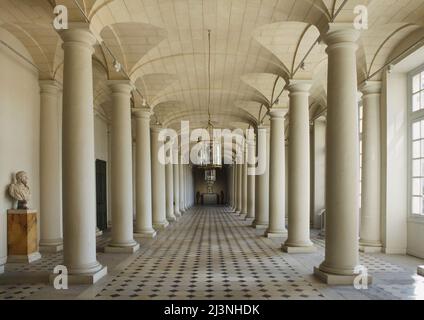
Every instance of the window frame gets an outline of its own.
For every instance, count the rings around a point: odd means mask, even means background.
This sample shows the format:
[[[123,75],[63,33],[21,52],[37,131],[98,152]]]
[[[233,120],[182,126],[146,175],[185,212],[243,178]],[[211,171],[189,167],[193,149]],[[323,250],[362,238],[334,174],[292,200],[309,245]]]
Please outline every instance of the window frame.
[[[414,69],[407,73],[407,139],[408,139],[407,146],[407,161],[408,159],[407,168],[408,172],[407,177],[407,193],[408,201],[407,208],[408,212],[407,216],[409,221],[415,222],[424,223],[424,212],[421,214],[412,214],[412,202],[413,196],[412,192],[413,170],[413,157],[412,153],[413,149],[413,125],[415,122],[424,121],[424,108],[413,112],[413,77],[424,72],[424,63],[418,67]],[[423,88],[420,92],[424,92]],[[422,159],[424,160],[424,156]]]

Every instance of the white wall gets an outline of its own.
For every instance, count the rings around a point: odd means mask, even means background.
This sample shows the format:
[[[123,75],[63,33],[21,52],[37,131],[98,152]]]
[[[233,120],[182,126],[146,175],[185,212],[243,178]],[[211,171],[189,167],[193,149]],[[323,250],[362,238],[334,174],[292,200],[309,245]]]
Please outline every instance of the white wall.
[[[40,102],[38,78],[38,73],[33,67],[1,44],[0,45],[0,163],[0,265],[7,255],[7,209],[12,208],[12,202],[6,191],[8,185],[11,181],[12,174],[20,170],[28,171],[29,181],[32,193],[32,198],[29,204],[31,208],[39,211],[39,132]],[[29,54],[20,42],[4,29],[0,28],[0,38],[25,56],[31,59]]]

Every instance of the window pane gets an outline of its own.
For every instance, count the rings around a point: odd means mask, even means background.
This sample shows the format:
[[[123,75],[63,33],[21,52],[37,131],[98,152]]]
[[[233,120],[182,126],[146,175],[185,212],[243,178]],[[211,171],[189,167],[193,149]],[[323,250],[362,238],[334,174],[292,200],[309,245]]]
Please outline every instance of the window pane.
[[[421,109],[424,108],[424,91],[422,91],[421,94],[421,104],[420,102]]]
[[[415,214],[419,214],[421,213],[420,206],[421,200],[420,202],[421,198],[419,197],[413,197],[412,200],[412,213]]]
[[[420,89],[420,74],[419,74],[413,77],[413,93],[415,93],[419,91]]]
[[[413,110],[414,112],[420,109],[420,93],[416,93],[418,94],[413,95]]]
[[[422,72],[421,75],[421,89],[424,89],[424,72]]]
[[[413,179],[412,184],[412,195],[415,196],[420,196],[421,194],[421,179],[419,178],[415,178],[417,179]]]
[[[421,135],[420,134],[420,129],[421,123],[419,122],[415,122],[413,125],[413,131],[412,138],[413,140],[417,140],[420,139]]]
[[[420,176],[421,172],[421,160],[413,160],[412,173],[413,177],[417,177]]]
[[[421,147],[421,141],[417,141],[413,142],[413,158],[419,158],[421,154],[420,145]]]

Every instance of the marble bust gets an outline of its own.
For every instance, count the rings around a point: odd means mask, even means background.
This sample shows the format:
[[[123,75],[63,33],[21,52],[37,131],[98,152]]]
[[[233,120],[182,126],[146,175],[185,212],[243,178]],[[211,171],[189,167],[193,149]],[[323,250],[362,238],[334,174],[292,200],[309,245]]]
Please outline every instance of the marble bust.
[[[14,181],[10,184],[8,188],[9,194],[14,200],[18,201],[18,204],[17,209],[28,209],[28,208],[27,204],[30,199],[31,193],[30,194],[30,189],[28,185],[28,178],[27,173],[23,171],[18,171],[15,175]]]

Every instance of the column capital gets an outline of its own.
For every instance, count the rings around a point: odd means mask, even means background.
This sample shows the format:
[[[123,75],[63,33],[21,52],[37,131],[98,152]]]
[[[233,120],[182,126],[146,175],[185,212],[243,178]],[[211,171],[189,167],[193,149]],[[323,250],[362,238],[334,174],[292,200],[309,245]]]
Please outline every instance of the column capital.
[[[366,81],[359,86],[359,90],[362,92],[363,96],[374,94],[381,94],[382,82],[380,81]]]
[[[260,130],[265,130],[268,134],[270,131],[270,125],[261,124],[260,123],[257,127],[258,132]]]
[[[135,89],[135,87],[131,82],[130,80],[108,80],[107,83],[109,87],[112,91],[112,93],[118,93],[123,94],[130,95],[133,90]]]
[[[152,114],[151,110],[148,108],[132,108],[132,114],[133,114],[135,118],[145,119],[150,120],[150,118]]]
[[[276,107],[269,109],[269,112],[271,119],[279,119],[284,120],[284,118],[288,111],[288,108],[274,108]]]
[[[164,127],[160,124],[155,124],[151,126],[151,131],[154,133],[159,133]]]
[[[58,32],[63,41],[62,47],[64,48],[67,46],[81,46],[90,49],[94,54],[94,50],[93,46],[96,44],[97,40],[91,31],[88,23],[80,22],[72,22],[68,24],[69,28],[67,29],[59,30]]]
[[[329,23],[326,32],[322,36],[323,40],[328,46],[327,51],[332,49],[336,47],[350,46],[354,46],[355,50],[357,47],[356,43],[360,36],[360,31],[355,29],[352,23]]]
[[[302,93],[309,94],[310,89],[312,85],[312,81],[310,80],[300,80],[290,79],[287,85],[287,89],[289,90],[290,94],[290,95],[296,93]]]
[[[61,89],[61,85],[55,80],[39,80],[40,92],[41,93],[54,94],[54,95],[58,94],[59,90]]]

